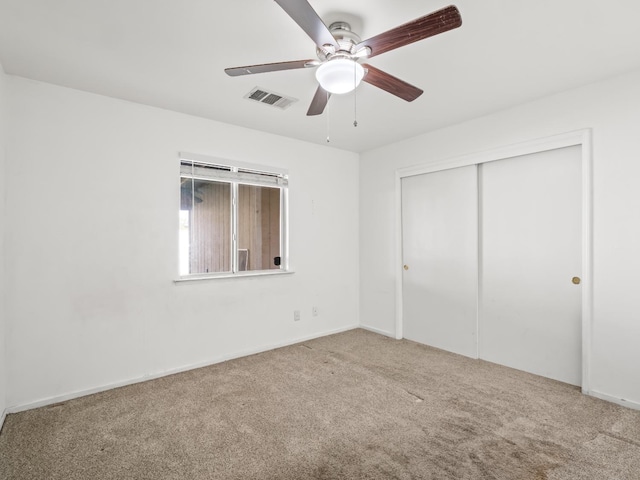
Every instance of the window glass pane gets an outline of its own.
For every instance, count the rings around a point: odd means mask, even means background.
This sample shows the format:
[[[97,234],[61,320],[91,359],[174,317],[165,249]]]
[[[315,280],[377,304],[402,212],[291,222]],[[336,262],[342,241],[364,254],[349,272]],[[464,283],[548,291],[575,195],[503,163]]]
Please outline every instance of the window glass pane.
[[[280,269],[279,262],[281,256],[280,247],[281,220],[280,209],[280,200],[281,190],[277,188],[245,185],[238,186],[238,270],[259,270]]]
[[[229,183],[198,180],[187,178],[181,178],[180,245],[180,275],[220,272],[231,272],[231,187]]]

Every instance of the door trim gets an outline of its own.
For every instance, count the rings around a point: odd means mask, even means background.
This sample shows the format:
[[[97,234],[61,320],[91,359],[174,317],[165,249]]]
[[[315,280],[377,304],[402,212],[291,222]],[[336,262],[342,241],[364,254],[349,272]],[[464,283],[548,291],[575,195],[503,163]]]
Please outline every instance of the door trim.
[[[395,266],[396,278],[395,339],[403,339],[403,314],[402,267],[403,258],[402,245],[402,199],[401,182],[402,178],[466,166],[474,165],[572,146],[581,146],[582,228],[582,303],[581,307],[582,349],[582,393],[591,394],[590,372],[591,368],[593,301],[593,256],[592,225],[593,221],[592,202],[593,193],[592,148],[592,129],[580,130],[506,146],[486,151],[464,155],[430,163],[417,165],[396,170],[395,180],[396,220],[396,258]]]

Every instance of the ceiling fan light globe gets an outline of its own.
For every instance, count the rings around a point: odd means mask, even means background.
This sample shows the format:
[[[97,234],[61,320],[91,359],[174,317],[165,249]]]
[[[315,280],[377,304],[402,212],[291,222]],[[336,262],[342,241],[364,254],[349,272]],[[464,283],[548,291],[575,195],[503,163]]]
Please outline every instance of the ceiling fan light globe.
[[[360,83],[364,75],[364,69],[360,64],[353,60],[344,58],[330,60],[319,66],[316,72],[316,78],[323,89],[328,92],[334,94],[340,94],[347,93],[354,90]]]

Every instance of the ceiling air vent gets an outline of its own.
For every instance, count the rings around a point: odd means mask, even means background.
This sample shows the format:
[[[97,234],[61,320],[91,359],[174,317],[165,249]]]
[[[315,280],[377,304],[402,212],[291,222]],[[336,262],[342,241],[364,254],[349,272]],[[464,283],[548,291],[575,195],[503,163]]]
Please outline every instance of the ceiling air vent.
[[[296,99],[272,92],[271,92],[259,87],[254,87],[244,98],[251,100],[283,109],[285,109],[298,100]]]

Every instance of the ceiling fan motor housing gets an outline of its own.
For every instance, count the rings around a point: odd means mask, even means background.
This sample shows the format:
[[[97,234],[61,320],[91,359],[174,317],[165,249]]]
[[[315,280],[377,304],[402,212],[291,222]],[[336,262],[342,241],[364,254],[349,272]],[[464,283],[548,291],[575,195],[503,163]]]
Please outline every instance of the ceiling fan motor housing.
[[[338,55],[342,57],[351,58],[356,52],[355,48],[361,41],[360,37],[352,31],[349,23],[340,21],[332,23],[329,27],[330,32],[334,36],[339,47],[339,51],[335,51],[335,47],[332,45],[327,45],[322,48],[318,47],[317,50],[317,57],[323,62],[328,60],[335,55]]]

